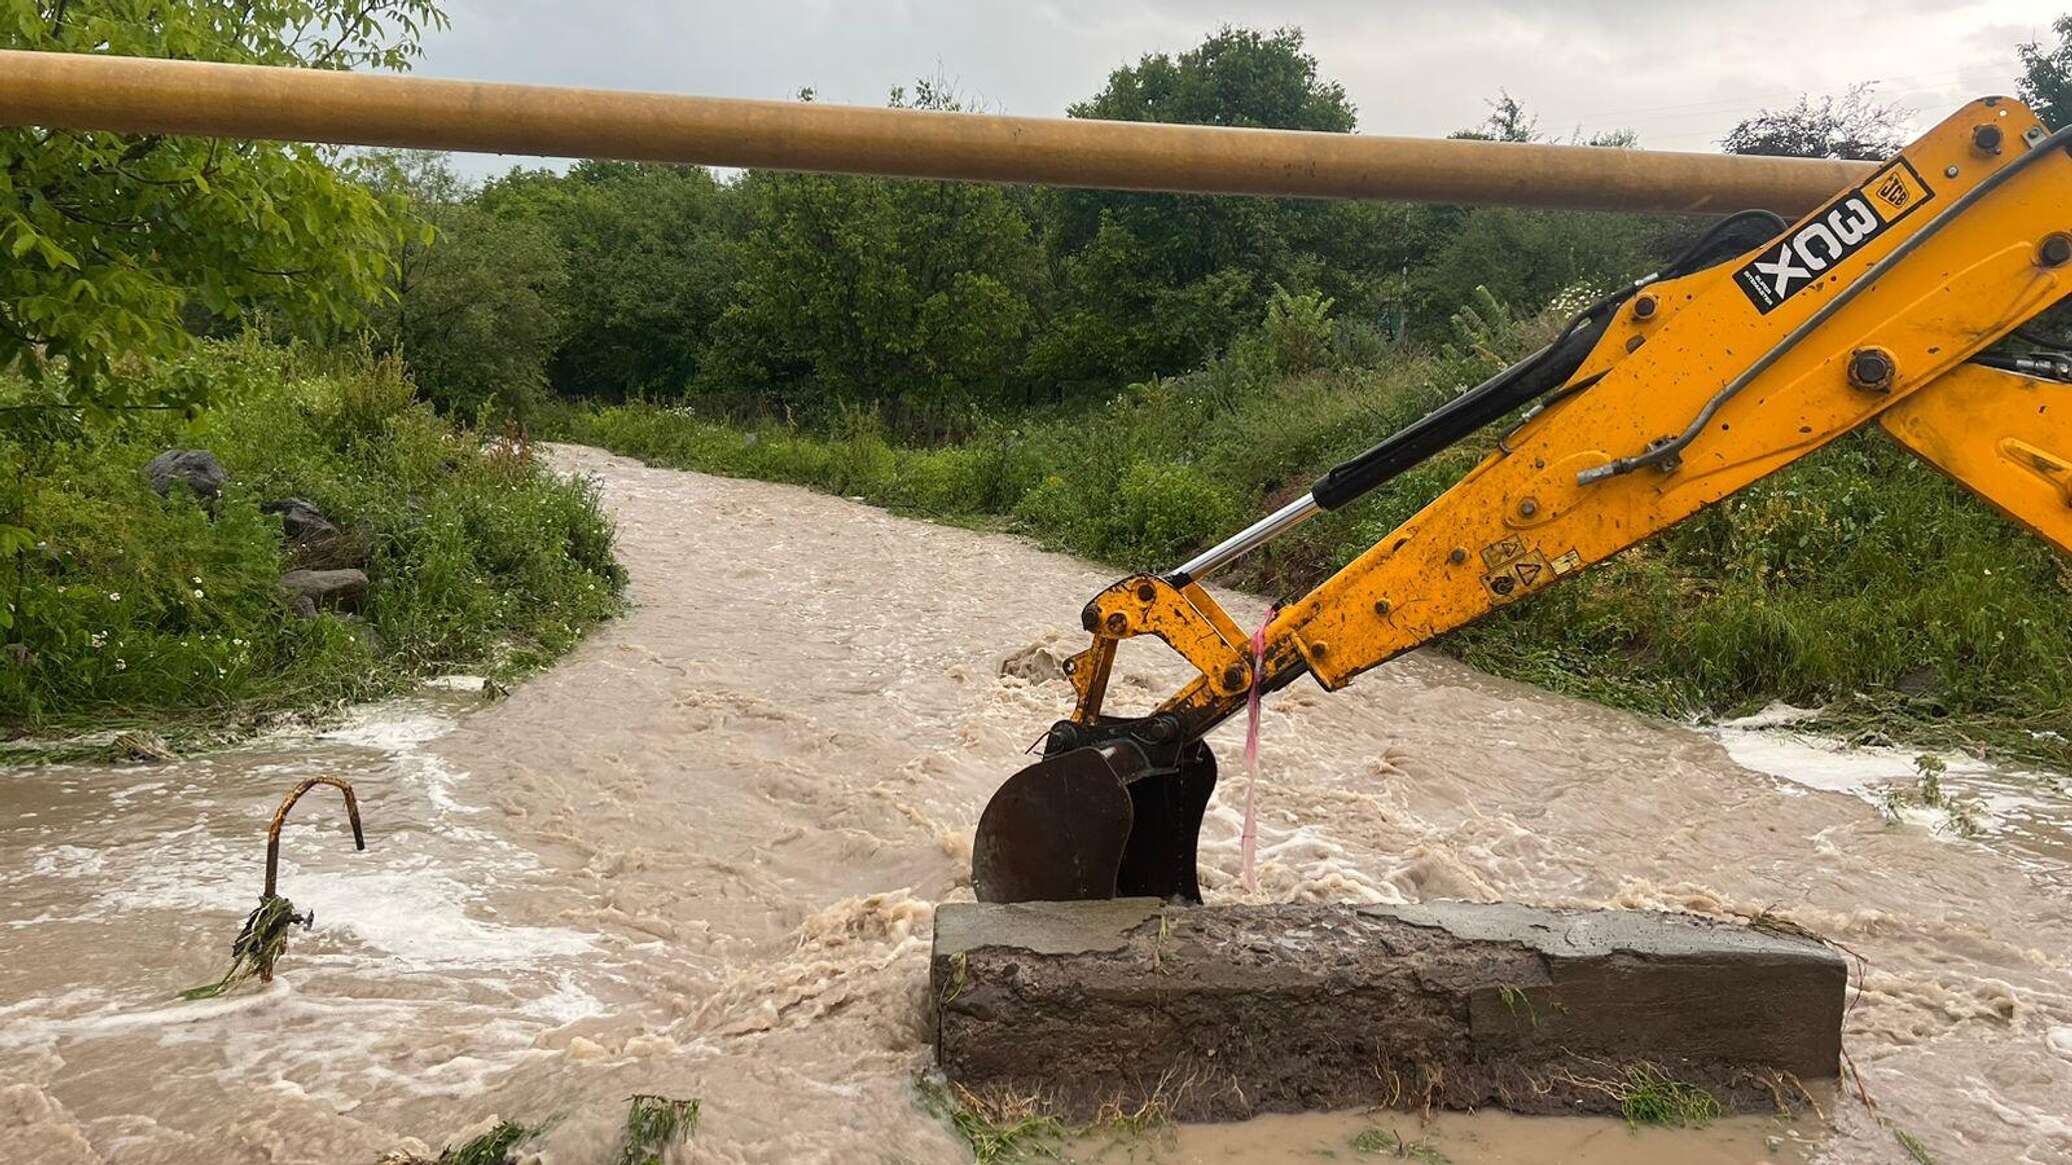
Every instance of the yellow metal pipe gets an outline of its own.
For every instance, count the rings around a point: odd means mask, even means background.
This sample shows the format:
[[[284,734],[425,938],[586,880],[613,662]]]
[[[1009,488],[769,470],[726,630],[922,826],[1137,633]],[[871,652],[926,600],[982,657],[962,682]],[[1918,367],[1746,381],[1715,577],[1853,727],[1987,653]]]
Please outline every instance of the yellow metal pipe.
[[[562,156],[1152,191],[1709,213],[1761,206],[1796,216],[1867,176],[1865,163],[956,113],[715,98],[76,54],[0,51],[0,124],[550,156]]]

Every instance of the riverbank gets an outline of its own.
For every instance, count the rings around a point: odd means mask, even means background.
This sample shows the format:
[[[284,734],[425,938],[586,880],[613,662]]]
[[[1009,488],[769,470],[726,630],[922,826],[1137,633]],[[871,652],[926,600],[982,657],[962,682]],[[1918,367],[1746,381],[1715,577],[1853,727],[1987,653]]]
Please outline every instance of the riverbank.
[[[28,530],[27,541],[0,580],[11,614],[0,672],[0,738],[47,740],[133,728],[148,751],[150,736],[218,742],[280,719],[381,696],[440,671],[469,670],[507,679],[551,661],[618,606],[624,575],[613,556],[611,527],[589,485],[550,474],[519,444],[489,441],[432,413],[395,366],[355,354],[319,353],[252,340],[202,344],[177,362],[139,376],[207,378],[219,402],[194,421],[162,413],[127,414],[96,426],[57,417],[41,431],[0,432],[0,462],[16,470],[0,492],[0,523]],[[10,763],[69,749],[10,749]]]
[[[1452,634],[1438,648],[1482,669],[1595,701],[1681,720],[1734,718],[1778,701],[1822,710],[1813,730],[1867,743],[1954,751],[2072,773],[2072,563],[1876,433],[1852,434],[1695,519],[1577,579]],[[1024,532],[1051,546],[1125,570],[1166,568],[1301,492],[1327,468],[1434,407],[1485,366],[1459,354],[1411,355],[1387,369],[1315,368],[1298,373],[1246,368],[1246,346],[1192,376],[1132,385],[1095,411],[1029,415],[981,425],[951,444],[902,444],[863,412],[821,430],[773,421],[750,422],[640,402],[561,413],[554,433],[661,466],[800,484],[946,523]],[[1306,525],[1230,568],[1218,581],[1260,595],[1300,595],[1384,536],[1482,458],[1497,437],[1485,431],[1334,515]]]

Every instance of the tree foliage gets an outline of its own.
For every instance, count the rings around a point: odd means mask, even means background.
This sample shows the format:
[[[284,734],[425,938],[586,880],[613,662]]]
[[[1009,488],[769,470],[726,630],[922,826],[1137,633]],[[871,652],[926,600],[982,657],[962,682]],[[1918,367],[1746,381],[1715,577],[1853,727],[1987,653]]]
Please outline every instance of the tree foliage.
[[[701,167],[582,161],[564,177],[545,170],[517,170],[486,185],[478,202],[500,221],[525,221],[547,232],[566,259],[567,280],[553,298],[563,338],[550,360],[549,373],[556,390],[574,395],[616,397],[631,393],[677,394],[698,375],[714,321],[728,293],[723,240],[732,233],[732,205],[710,172]]]
[[[183,314],[234,320],[262,307],[294,326],[337,328],[352,324],[386,280],[397,227],[392,205],[334,169],[327,150],[296,144],[15,128],[0,130],[0,309],[0,369],[21,362],[61,400],[96,412],[129,405],[197,405],[206,395],[205,383],[108,377],[118,359],[169,354],[187,342]],[[418,33],[445,21],[433,0],[99,0],[0,0],[0,47],[327,68],[404,68],[416,56]],[[137,384],[161,384],[152,400],[134,399]]]
[[[1340,221],[1360,217],[1332,204],[1292,199],[1221,198],[1100,191],[1057,191],[1043,195],[1048,247],[1062,294],[1032,357],[1032,373],[1047,382],[1102,383],[1191,368],[1257,319],[1272,288],[1323,286],[1326,268],[1338,280],[1358,281],[1373,273],[1356,265],[1366,255]],[[1177,58],[1153,53],[1113,72],[1101,92],[1068,108],[1071,117],[1346,133],[1356,126],[1355,110],[1340,83],[1324,79],[1298,28],[1267,32],[1226,26]],[[1346,286],[1324,286],[1324,290],[1351,303]]]
[[[2018,83],[2018,93],[2048,126],[2054,130],[2072,123],[2072,14],[2056,18],[2050,27],[2058,42],[2054,45],[2033,41],[2018,46],[2018,54],[2024,73]]]
[[[1796,103],[1781,110],[1766,109],[1737,124],[1720,142],[1725,152],[1752,155],[1855,160],[1882,160],[1895,154],[1905,145],[1906,111],[1895,104],[1878,104],[1869,84],[1852,86],[1841,97],[1802,95]]]
[[[1538,127],[1538,121],[1508,91],[1500,90],[1498,98],[1488,101],[1490,111],[1482,124],[1476,127],[1457,131],[1447,136],[1452,139],[1523,143],[1541,140],[1543,136]]]
[[[894,181],[820,175],[756,174],[741,184],[744,235],[728,248],[732,295],[715,323],[712,353],[702,381],[721,392],[752,390],[805,406],[880,401],[925,426],[940,424],[961,405],[1002,400],[1014,375],[1031,315],[1029,292],[1038,268],[1027,222],[1002,188],[974,184]]]
[[[383,155],[369,161],[377,185],[408,197],[423,226],[402,236],[393,255],[393,287],[372,312],[369,322],[378,348],[403,358],[420,392],[440,409],[476,419],[491,409],[505,416],[523,416],[548,388],[547,367],[561,338],[562,320],[558,301],[569,281],[564,253],[544,227],[523,218],[499,218],[473,202],[441,155]]]

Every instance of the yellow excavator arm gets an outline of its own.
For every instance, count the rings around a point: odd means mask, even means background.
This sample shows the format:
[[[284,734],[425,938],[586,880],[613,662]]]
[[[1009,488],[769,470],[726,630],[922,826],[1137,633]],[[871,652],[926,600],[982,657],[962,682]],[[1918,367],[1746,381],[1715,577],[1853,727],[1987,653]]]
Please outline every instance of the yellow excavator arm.
[[[1328,689],[1499,607],[1522,601],[1677,523],[1874,419],[1901,443],[2061,549],[2072,548],[2072,360],[1988,355],[1985,350],[2072,291],[2072,131],[2051,135],[2021,103],[1991,97],[1966,106],[1862,181],[1780,232],[1772,215],[1759,245],[1644,279],[1581,312],[1553,344],[1325,477],[1308,495],[1171,573],[1128,577],[1098,594],[1083,613],[1093,644],[1068,663],[1078,704],[1047,738],[1046,759],[1009,779],[981,819],[973,872],[981,898],[1012,900],[1142,894],[1196,898],[1193,837],[1214,781],[1214,762],[1199,738],[1261,691],[1273,691],[1307,672]],[[1473,471],[1331,578],[1272,617],[1255,677],[1250,638],[1198,583],[1203,575],[1309,517],[1336,507],[1531,400],[1534,404]],[[1120,640],[1149,635],[1165,641],[1200,673],[1148,717],[1104,715],[1106,681]]]

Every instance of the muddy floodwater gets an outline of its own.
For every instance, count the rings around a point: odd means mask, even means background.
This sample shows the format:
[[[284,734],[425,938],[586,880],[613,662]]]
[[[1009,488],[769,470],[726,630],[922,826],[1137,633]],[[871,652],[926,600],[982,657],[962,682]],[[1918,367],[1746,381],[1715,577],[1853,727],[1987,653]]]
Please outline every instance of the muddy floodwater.
[[[915,1099],[913,1078],[930,1060],[923,1002],[933,907],[968,896],[969,838],[980,805],[1069,699],[1055,662],[1078,647],[1077,610],[1112,573],[1008,537],[934,526],[791,487],[652,469],[589,449],[562,448],[555,462],[601,479],[632,577],[633,609],[500,703],[448,689],[363,709],[329,732],[279,735],[173,764],[0,770],[0,1162],[369,1162],[415,1137],[431,1147],[496,1117],[563,1117],[543,1143],[553,1165],[608,1165],[629,1093],[699,1096],[704,1118],[686,1160],[725,1162],[960,1162],[969,1154]],[[1303,682],[1264,712],[1260,898],[1392,902],[1452,898],[1786,916],[1834,938],[1862,960],[1845,1040],[1876,1114],[1846,1085],[1794,1122],[1742,1117],[1698,1131],[1630,1130],[1618,1121],[1355,1113],[1272,1118],[1074,1150],[1085,1159],[1186,1162],[1359,1160],[1352,1137],[1455,1162],[1908,1162],[1889,1121],[1945,1162],[2072,1162],[2072,797],[2051,780],[1954,760],[1944,783],[1977,803],[1975,838],[1929,810],[1890,824],[1876,802],[1912,769],[1910,753],[1845,753],[1791,735],[1788,712],[1705,733],[1551,696],[1421,653],[1331,696]],[[324,772],[356,782],[370,847],[356,854],[334,791],[313,791],[283,837],[282,892],[317,914],[271,986],[185,1004],[174,993],[220,974],[228,941],[258,893],[266,816],[294,779]],[[1239,780],[1230,776],[1205,826],[1202,882],[1211,901],[1238,899]],[[1122,656],[1114,691],[1148,706],[1175,678],[1148,650]],[[1216,746],[1234,761],[1240,740],[1226,727]]]

